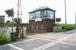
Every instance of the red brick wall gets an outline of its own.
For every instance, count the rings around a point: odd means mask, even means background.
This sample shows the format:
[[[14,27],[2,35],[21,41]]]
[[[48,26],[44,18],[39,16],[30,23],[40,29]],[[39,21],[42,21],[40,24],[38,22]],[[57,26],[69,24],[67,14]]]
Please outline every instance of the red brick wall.
[[[43,19],[42,21],[37,21],[35,22],[34,20],[31,20],[29,21],[29,31],[30,33],[34,33],[34,32],[50,32],[53,31],[53,27],[55,25],[55,21],[51,19]],[[37,26],[37,25],[39,25]],[[43,26],[43,27],[42,27]],[[32,27],[33,27],[33,28]],[[38,28],[37,27],[38,27]]]

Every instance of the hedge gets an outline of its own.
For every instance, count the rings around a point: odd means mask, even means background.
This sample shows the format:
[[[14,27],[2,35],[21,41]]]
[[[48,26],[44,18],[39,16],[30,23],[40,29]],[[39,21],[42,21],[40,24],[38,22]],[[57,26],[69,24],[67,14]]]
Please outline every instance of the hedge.
[[[76,26],[73,24],[62,24],[62,30],[60,31],[68,31],[76,28]]]

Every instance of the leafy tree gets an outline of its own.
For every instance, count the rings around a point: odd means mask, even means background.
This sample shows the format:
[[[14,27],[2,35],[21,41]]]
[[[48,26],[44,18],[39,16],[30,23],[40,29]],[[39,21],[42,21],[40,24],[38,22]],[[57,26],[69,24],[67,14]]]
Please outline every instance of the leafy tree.
[[[12,25],[13,23],[14,12],[13,9],[9,9],[5,11],[9,18],[10,16],[12,19]],[[13,31],[13,25],[12,27],[12,33]]]
[[[9,9],[11,10],[7,10],[5,11],[6,13],[9,17],[13,17],[14,16],[14,12],[13,9]]]
[[[14,26],[14,23],[13,23],[8,20],[4,25],[6,27],[10,27]]]
[[[22,19],[18,18],[14,18],[13,21],[13,23],[16,23]]]

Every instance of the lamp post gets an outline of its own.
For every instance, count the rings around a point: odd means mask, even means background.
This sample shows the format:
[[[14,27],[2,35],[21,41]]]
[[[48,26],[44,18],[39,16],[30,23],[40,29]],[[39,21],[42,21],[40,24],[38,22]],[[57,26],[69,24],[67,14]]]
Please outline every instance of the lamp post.
[[[76,24],[76,11],[75,13],[75,26]]]
[[[67,24],[67,20],[66,9],[66,0],[64,0],[64,4],[65,10],[65,24]]]

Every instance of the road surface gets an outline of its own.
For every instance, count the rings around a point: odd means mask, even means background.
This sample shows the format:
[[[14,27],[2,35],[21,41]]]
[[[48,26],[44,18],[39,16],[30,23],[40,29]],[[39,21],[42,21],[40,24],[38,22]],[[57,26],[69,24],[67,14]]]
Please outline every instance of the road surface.
[[[0,50],[76,50],[76,30],[71,30],[73,31],[69,31],[64,33],[60,33],[54,34],[56,33],[52,34],[50,33],[46,34],[42,34],[29,36],[31,39],[21,41],[13,43],[0,46]]]

